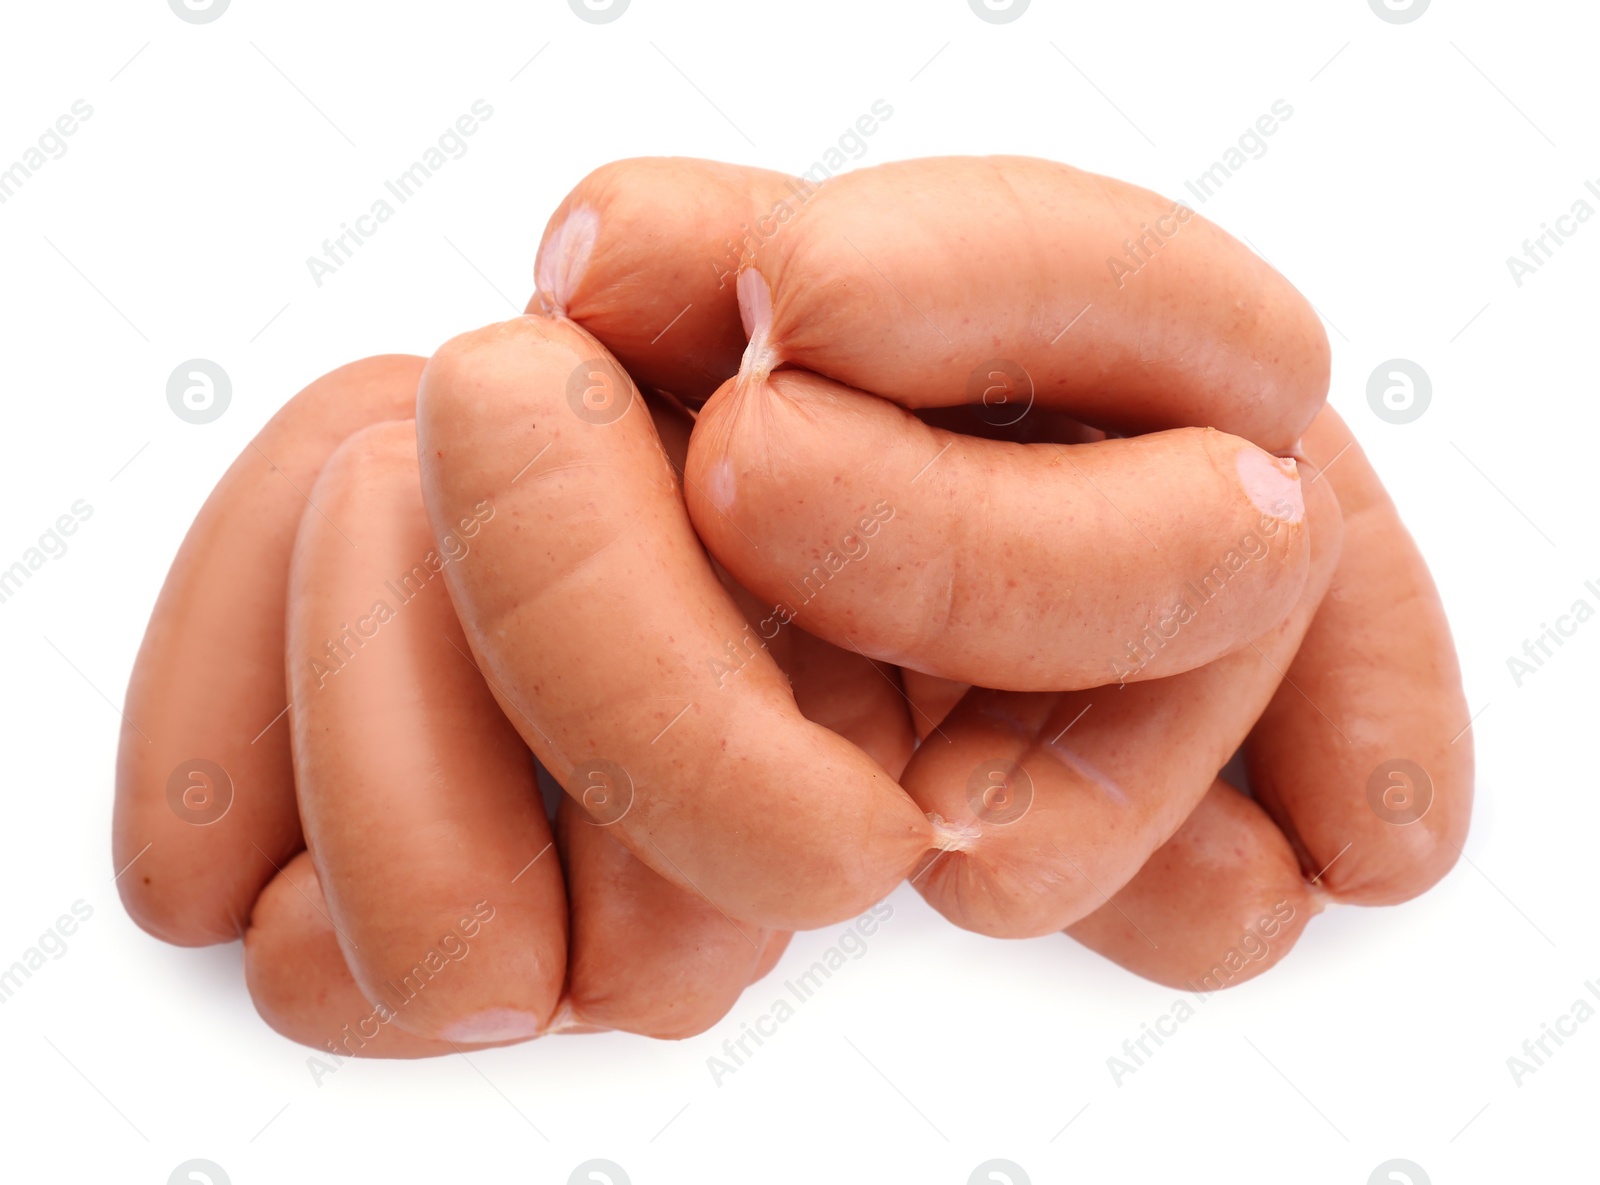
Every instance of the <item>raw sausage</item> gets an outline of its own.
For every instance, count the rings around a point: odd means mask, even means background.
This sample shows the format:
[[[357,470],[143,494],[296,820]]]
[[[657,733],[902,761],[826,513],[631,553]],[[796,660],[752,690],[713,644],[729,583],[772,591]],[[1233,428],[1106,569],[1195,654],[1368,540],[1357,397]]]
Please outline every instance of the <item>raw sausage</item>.
[[[507,715],[569,793],[581,800],[592,787],[625,804],[613,829],[636,856],[674,883],[703,895],[734,919],[777,929],[813,927],[844,919],[882,897],[935,842],[933,828],[883,769],[857,748],[800,715],[784,676],[760,650],[729,680],[714,661],[747,624],[701,552],[655,430],[631,383],[596,341],[570,322],[526,317],[455,338],[432,357],[420,388],[419,431],[425,498],[437,532],[484,500],[505,515],[505,530],[486,537],[470,559],[445,570],[454,602],[477,657]]]
[[[1172,678],[1058,694],[1003,693],[974,688],[917,751],[902,780],[918,803],[966,838],[956,848],[935,856],[913,882],[933,906],[959,926],[1000,937],[1034,936],[1065,928],[1090,913],[1123,887],[1193,811],[1276,689],[1333,572],[1341,537],[1338,503],[1326,483],[1307,483],[1307,510],[1312,553],[1310,572],[1299,601],[1288,617],[1252,644],[1225,658]]]
[[[1454,866],[1467,836],[1473,792],[1473,743],[1458,661],[1439,595],[1420,553],[1358,443],[1334,411],[1326,408],[1305,438],[1306,455],[1321,464],[1346,513],[1346,542],[1333,582],[1281,687],[1253,730],[1246,750],[1253,791],[1293,841],[1305,870],[1337,900],[1367,905],[1392,904],[1412,898],[1433,885]]]
[[[1170,987],[1205,993],[1240,984],[1271,968],[1293,947],[1310,919],[1323,909],[1322,897],[1305,883],[1291,847],[1269,816],[1251,799],[1219,778],[1178,830],[1109,901],[1066,930],[1071,937],[1136,974]]]
[[[1198,667],[1238,648],[1282,619],[1300,594],[1308,564],[1303,501],[1295,467],[1236,437],[1200,427],[1079,445],[1023,444],[978,439],[930,427],[898,406],[804,371],[756,372],[731,380],[702,408],[691,439],[685,484],[686,503],[701,540],[735,579],[829,642],[943,678],[997,689],[1051,691],[1162,677]]]
[[[285,714],[288,704],[283,666],[287,568],[293,540],[319,469],[346,436],[371,423],[412,417],[423,358],[384,355],[347,365],[313,382],[276,414],[230,467],[189,529],[158,598],[130,678],[118,760],[112,854],[124,905],[138,925],[167,942],[192,946],[238,939],[260,889],[301,846]]]
[[[556,1008],[566,970],[566,901],[531,756],[478,673],[444,585],[444,573],[503,527],[492,504],[478,503],[433,534],[422,504],[413,423],[379,424],[350,436],[323,468],[302,521],[290,570],[287,654],[296,783],[304,830],[350,969],[369,1000],[394,1008],[396,1026],[419,1036],[467,1043],[523,1039],[543,1032]]]

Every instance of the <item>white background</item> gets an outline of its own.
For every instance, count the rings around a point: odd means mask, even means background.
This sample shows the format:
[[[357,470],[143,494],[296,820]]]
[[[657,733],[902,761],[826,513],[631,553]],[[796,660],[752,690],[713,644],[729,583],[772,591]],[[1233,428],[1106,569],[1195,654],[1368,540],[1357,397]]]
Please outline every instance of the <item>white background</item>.
[[[1599,218],[1518,288],[1504,261],[1600,180],[1593,55],[1600,24],[1591,5],[1439,0],[1414,24],[1385,23],[1363,1],[1111,4],[1039,0],[1014,24],[980,22],[964,0],[814,0],[804,5],[637,0],[615,24],[585,24],[560,0],[439,4],[236,0],[215,24],[185,24],[161,1],[5,5],[0,89],[0,169],[81,98],[95,109],[62,155],[0,207],[0,332],[5,348],[0,566],[8,566],[77,498],[95,509],[69,547],[0,608],[8,823],[0,869],[0,964],[8,965],[78,898],[94,916],[0,1011],[7,1178],[164,1183],[179,1161],[206,1156],[245,1183],[473,1179],[562,1183],[581,1160],[606,1156],[648,1182],[961,1181],[985,1158],[1011,1158],[1035,1181],[1365,1182],[1380,1161],[1405,1156],[1444,1183],[1573,1179],[1600,1101],[1600,1023],[1589,1023],[1518,1087],[1505,1062],[1600,977],[1593,877],[1597,624],[1586,624],[1539,673],[1515,685],[1506,659],[1600,579],[1593,442],[1600,420],[1593,358]],[[111,884],[109,825],[117,710],[146,616],[186,524],[232,457],[292,392],[340,362],[380,351],[428,352],[453,333],[521,310],[545,214],[592,166],[628,155],[685,153],[802,172],[879,98],[895,109],[857,164],[939,153],[1025,153],[1055,158],[1178,195],[1279,98],[1295,110],[1260,156],[1198,209],[1252,243],[1325,315],[1334,350],[1332,399],[1369,449],[1433,567],[1460,642],[1479,758],[1478,808],[1464,863],[1427,897],[1397,909],[1334,908],[1267,977],[1214,997],[1138,1072],[1115,1086],[1105,1060],[1177,1000],[1060,938],[1004,943],[954,930],[902,888],[891,923],[738,1073],[715,1086],[705,1062],[835,935],[799,935],[781,967],[710,1034],[675,1045],[622,1035],[567,1037],[442,1061],[349,1064],[315,1086],[305,1055],[257,1020],[243,987],[240,948],[168,949],[130,924]],[[495,114],[439,176],[319,289],[304,262],[481,97]],[[180,422],[164,401],[167,375],[195,356],[217,360],[234,379],[232,408],[207,427]],[[1385,424],[1366,406],[1367,375],[1394,356],[1416,360],[1433,379],[1433,405],[1414,424]]]

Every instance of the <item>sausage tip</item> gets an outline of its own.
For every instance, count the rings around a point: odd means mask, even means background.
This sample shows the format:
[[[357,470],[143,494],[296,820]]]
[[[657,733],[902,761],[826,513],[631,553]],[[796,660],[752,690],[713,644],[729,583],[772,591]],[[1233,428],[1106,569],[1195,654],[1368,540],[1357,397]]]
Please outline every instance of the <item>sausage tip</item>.
[[[1254,505],[1264,513],[1290,523],[1303,521],[1305,509],[1297,465],[1293,459],[1276,457],[1246,442],[1236,454],[1236,471],[1244,490]]]
[[[599,213],[593,206],[581,205],[571,210],[549,235],[540,249],[535,266],[537,300],[546,314],[564,318],[587,269],[599,234]]]
[[[524,1040],[540,1035],[545,1029],[539,1018],[531,1013],[511,1008],[493,1008],[468,1016],[445,1027],[439,1034],[442,1039],[459,1044],[484,1044]]]
[[[749,341],[741,362],[739,377],[748,381],[763,382],[780,360],[771,340],[773,317],[771,289],[762,274],[752,266],[740,272],[737,282],[737,295],[741,320]]]
[[[933,833],[933,845],[937,850],[946,851],[964,852],[973,849],[982,834],[981,828],[975,825],[961,825],[946,820],[937,812],[929,812],[928,817]]]

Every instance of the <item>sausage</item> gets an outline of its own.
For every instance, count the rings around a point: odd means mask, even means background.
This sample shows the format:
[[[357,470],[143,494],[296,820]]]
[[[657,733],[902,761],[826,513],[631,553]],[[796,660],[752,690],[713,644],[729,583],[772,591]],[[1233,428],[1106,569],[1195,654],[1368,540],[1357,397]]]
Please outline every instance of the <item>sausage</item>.
[[[994,417],[985,416],[981,407],[960,406],[956,407],[922,409],[915,413],[923,422],[955,432],[993,439],[1009,439],[1017,443],[1074,444],[1105,440],[1105,433],[1088,427],[1058,412],[1028,410],[1020,417],[1013,418],[1010,414]],[[901,677],[919,742],[925,739],[949,713],[970,688],[969,684],[928,675],[910,668],[902,668]]]
[[[455,1042],[417,1037],[394,1024],[400,1010],[368,1002],[348,970],[310,854],[302,851],[265,888],[255,904],[244,942],[246,982],[257,1011],[275,1032],[328,1055],[308,1064],[318,1081],[338,1069],[344,1057],[421,1058],[515,1043],[523,1038],[485,1043]],[[574,999],[564,998],[548,1033],[577,1033],[598,1031],[580,1019]],[[751,983],[769,973],[788,940],[785,935],[771,937],[760,954]]]
[[[763,650],[726,680],[715,660],[747,624],[700,551],[671,469],[634,386],[595,340],[569,321],[525,317],[455,338],[430,359],[418,394],[423,490],[437,532],[483,500],[501,509],[507,525],[445,574],[470,643],[508,717],[568,792],[581,800],[588,785],[619,787],[630,804],[612,828],[632,852],[661,875],[708,898],[733,919],[775,929],[813,928],[850,916],[887,893],[934,843],[934,829],[881,767],[854,746],[801,716],[784,676]]]
[[[1320,464],[1346,512],[1346,542],[1334,579],[1284,683],[1252,732],[1246,751],[1253,791],[1294,842],[1304,869],[1336,900],[1367,905],[1391,904],[1413,898],[1441,879],[1457,861],[1468,830],[1473,792],[1473,744],[1459,664],[1439,595],[1418,549],[1362,450],[1337,414],[1326,408],[1305,437],[1305,453]]]
[[[573,938],[566,996],[544,1031],[576,1032],[615,1027],[662,1037],[685,1037],[719,1020],[747,982],[767,974],[787,944],[788,934],[766,934],[753,947],[709,903],[670,884],[636,860],[598,827],[580,821],[576,824],[589,838],[575,850],[563,849],[572,892]],[[404,1026],[418,1024],[425,999],[437,1006],[440,986],[449,986],[450,978],[430,980],[435,992],[405,1000],[385,981],[405,983],[404,976],[363,975],[383,1006],[381,1034],[371,1006],[347,969],[315,872],[304,872],[318,904],[309,917],[271,907],[272,887],[266,891],[261,909],[295,922],[252,930],[252,948],[263,933],[272,936],[277,963],[250,960],[252,983],[260,1008],[278,1030],[315,1046],[359,1017],[369,1039],[361,1040],[359,1029],[342,1032],[338,1052],[382,1056],[432,1056],[465,1044],[414,1038]],[[348,441],[328,470],[328,481],[360,479],[362,502],[398,503],[389,517],[411,502],[415,509],[400,516],[409,533],[416,536],[422,511],[416,484],[414,442],[408,426],[396,424]],[[380,863],[364,848],[319,843],[319,849],[335,866],[327,880],[370,890],[389,866],[412,870],[419,860],[433,865],[438,829],[412,807],[394,823]],[[511,731],[481,683],[462,660],[457,668],[469,672],[464,694],[454,693],[445,702],[426,704],[429,719],[418,734],[488,733],[488,743],[446,756],[448,766],[459,771],[464,760],[481,764],[481,749],[505,749],[505,735]],[[308,830],[314,837],[329,831],[337,842],[341,825],[378,812],[358,792],[364,779],[323,779],[304,788],[313,792],[307,807]],[[417,589],[383,590],[388,600],[406,596],[405,619],[427,640],[435,628],[467,650],[451,610],[424,567],[424,574],[411,573]],[[314,617],[319,589],[328,580],[307,555],[332,538],[316,539],[314,521],[304,528],[292,603],[302,616]],[[428,902],[418,907],[408,881],[394,898],[367,891],[366,913],[389,914],[394,931],[425,929]],[[341,753],[360,746],[370,731],[370,701],[365,710],[334,721],[326,710],[313,717]],[[680,463],[687,444],[687,426],[667,409],[653,408],[665,442]],[[393,569],[433,550],[425,525]],[[553,854],[536,863],[560,902],[561,890]],[[449,937],[450,948],[483,951],[483,939],[477,935]],[[438,554],[440,565],[471,543],[458,532]],[[397,482],[365,473],[375,465],[409,471],[409,479]],[[385,507],[362,504],[353,518],[371,525]],[[507,813],[520,822],[526,811],[526,794],[507,804]],[[363,537],[368,550],[364,563],[394,577],[371,552],[375,539]],[[374,919],[359,912],[345,934],[354,937]],[[340,684],[324,671],[328,682],[357,701],[365,689]],[[350,952],[350,961],[371,960],[373,944],[364,940],[362,948]],[[384,626],[384,642],[394,647],[399,616]],[[495,776],[488,770],[460,779],[470,784],[482,784]],[[355,671],[353,652],[336,673],[350,677]],[[506,1040],[523,1039],[538,1027],[529,1026]],[[325,508],[339,499],[318,494],[317,502]],[[397,856],[396,848],[423,847],[423,851]],[[516,879],[532,883],[537,876],[529,869]],[[331,559],[351,559],[334,544]],[[528,755],[512,732],[511,749]],[[518,782],[501,772],[494,785]],[[482,846],[482,836],[468,840],[474,853]],[[291,667],[304,646],[291,646]],[[308,990],[307,981],[322,985],[321,994]],[[422,683],[425,690],[439,678],[436,672]],[[297,860],[284,874],[292,877],[301,864]],[[329,1002],[339,1020],[329,1024]],[[686,1026],[685,1017],[697,1008],[699,1013]],[[459,868],[444,871],[460,881]],[[428,974],[411,967],[413,978]],[[371,600],[355,598],[364,609]],[[462,701],[472,716],[463,718]],[[320,738],[310,730],[313,747]],[[331,689],[317,688],[315,698]]]
[[[1323,898],[1305,882],[1292,849],[1272,819],[1252,800],[1219,777],[1182,825],[1111,899],[1066,930],[1072,938],[1136,974],[1167,986],[1205,993],[1239,985],[1271,968],[1294,946],[1310,919],[1323,909]]]
[[[783,361],[912,407],[970,403],[991,373],[1015,368],[1041,407],[1059,407],[1098,427],[1131,434],[1189,425],[1210,425],[1279,453],[1293,447],[1327,394],[1331,353],[1319,319],[1305,298],[1253,252],[1189,208],[1132,185],[1042,159],[1004,157],[908,159],[831,178],[780,232],[758,243],[753,267],[771,288],[772,329],[756,346],[772,364]]]
[[[304,851],[290,860],[263,890],[255,902],[244,937],[245,982],[257,1011],[272,1029],[287,1038],[328,1054],[308,1064],[319,1084],[345,1057],[414,1058],[443,1055],[479,1045],[422,1039],[394,1025],[395,1009],[370,1003],[358,987],[345,962],[310,854]]]
[[[1296,467],[1236,437],[1199,427],[1078,445],[1022,444],[977,439],[931,427],[889,402],[797,369],[762,375],[758,369],[725,384],[700,412],[690,443],[684,491],[691,518],[706,547],[739,582],[773,603],[788,605],[799,625],[827,641],[942,678],[1005,690],[1052,691],[1163,677],[1205,664],[1246,644],[1288,614],[1305,580],[1308,550]],[[1267,536],[1257,526],[1266,516],[1275,524]]]
[[[566,900],[531,756],[475,669],[442,575],[502,528],[492,504],[479,503],[433,532],[422,503],[412,422],[377,424],[350,437],[324,466],[301,524],[290,569],[287,656],[296,783],[304,829],[351,971],[369,1000],[395,1008],[397,1026],[425,1038],[483,1042],[531,1037],[546,1028],[559,999],[566,967]]]
[[[532,308],[571,316],[619,350],[625,362],[650,380],[663,354],[725,352],[732,339],[728,268],[702,266],[732,244],[722,232],[734,216],[748,210],[749,174],[689,160],[622,162],[586,179],[561,207],[544,237],[536,270],[541,286]],[[1206,355],[1209,371],[1204,382],[1168,390],[1159,369],[1140,368],[1132,391],[1116,406],[1129,414],[1102,416],[1118,428],[1218,422],[1217,401],[1233,408],[1232,418],[1261,438],[1289,445],[1295,434],[1276,432],[1288,407],[1296,430],[1309,419],[1326,390],[1326,340],[1307,304],[1251,253],[1185,210],[1184,228],[1194,232],[1163,244],[1169,284],[1144,287],[1141,301],[1119,307],[1128,324],[1120,338],[1127,351],[1142,355],[1152,339],[1185,350],[1190,369],[1208,370],[1196,364],[1202,339],[1214,347],[1216,327],[1207,317],[1228,321],[1226,358]],[[999,186],[1023,185],[1035,204],[1008,224],[1012,231],[1029,224],[1029,215],[1047,214],[1067,205],[1092,214],[1109,203],[1125,212],[1150,197],[1143,192],[1038,160],[933,161],[870,170],[889,178],[864,199],[838,199],[839,188],[849,177],[818,187],[789,182],[786,197],[778,178],[762,182],[781,195],[771,208],[774,216],[744,239],[743,253],[759,263],[789,260],[792,254],[800,262],[783,276],[798,289],[859,292],[857,279],[837,278],[820,262],[811,272],[798,242],[815,244],[819,227],[850,230],[854,218],[872,224],[884,223],[877,208],[866,208],[883,187],[899,195],[914,182],[936,192],[943,201],[951,194],[995,191]],[[809,323],[797,328],[793,312],[806,302],[803,293],[788,311],[786,290],[770,294],[775,320],[754,338],[747,355],[766,359],[756,369],[789,358],[791,337],[802,341],[830,336]],[[1084,360],[1069,350],[1055,387],[1027,375],[1030,392],[1042,391],[1045,405],[1083,403],[1092,413],[1115,401],[1096,386],[1083,386]],[[1184,319],[1173,312],[1170,285],[1183,275],[1198,274],[1203,262],[1208,277],[1223,276],[1217,291],[1186,306],[1208,311]],[[640,325],[656,326],[671,305],[709,319],[673,329],[674,345],[663,349],[652,335],[649,350],[641,354]],[[973,396],[965,385],[960,393],[907,397],[903,390],[884,388],[882,392],[917,407],[928,403],[958,403]],[[1021,302],[1030,311],[1038,293],[1024,285],[1007,292],[1004,284],[991,282],[996,306]],[[891,223],[887,235],[913,260],[933,254],[923,250],[915,224],[906,247]],[[1180,658],[1180,649],[1163,649],[1153,663],[1139,663],[1135,675],[1155,676],[1161,664]],[[674,205],[690,206],[691,216],[662,211],[658,193],[678,195]],[[1081,264],[1088,248],[1068,236],[1063,257]],[[762,274],[748,271],[740,280],[767,294]],[[1199,630],[1188,634],[1201,644],[1194,661],[1206,661],[1206,639]],[[825,306],[817,313],[834,330],[842,324]],[[861,331],[839,347],[847,354],[860,348]],[[1258,457],[1255,466],[1271,482],[1271,463]],[[1037,254],[1039,239],[1031,234],[1022,251]],[[1186,510],[1205,520],[1204,508],[1179,505],[1180,516]],[[973,189],[972,177],[982,174],[990,190]],[[916,208],[929,218],[941,218],[926,202]],[[818,631],[831,642],[842,636],[826,628]],[[829,359],[810,363],[831,374]],[[986,268],[990,253],[972,250]],[[707,516],[697,516],[697,526],[706,531]],[[1254,631],[1242,630],[1235,640],[1243,641]],[[1177,662],[1174,671],[1194,664]],[[1292,587],[1280,608],[1292,600]]]
[[[930,425],[966,435],[1025,443],[1073,444],[1105,440],[1105,434],[1057,412],[1028,408],[1020,417],[1008,412],[990,416],[982,406],[920,409],[917,418]],[[929,675],[911,668],[901,668],[901,678],[918,741],[924,740],[950,712],[970,688],[969,684]]]
[[[807,719],[855,744],[897,780],[914,752],[916,736],[897,668],[869,660],[865,655],[831,645],[796,627],[789,627],[788,646],[774,657],[789,678],[798,708]]]
[[[686,158],[640,158],[607,164],[587,176],[557,208],[546,227],[535,266],[537,290],[526,311],[572,318],[604,342],[641,386],[662,388],[697,404],[737,370],[745,342],[735,302],[735,278],[749,241],[776,225],[774,218],[803,183],[771,171]]]
[[[757,647],[767,649],[788,679],[800,711],[808,719],[851,741],[879,763],[894,779],[899,777],[918,739],[908,713],[912,702],[898,679],[899,671],[874,662],[861,653],[836,647],[785,621],[781,607],[758,599],[713,561],[713,569],[744,615],[747,624],[742,636],[725,646],[718,673],[725,679],[734,676]],[[685,409],[648,397],[646,401],[663,448],[675,472],[683,478],[693,421]]]
[[[914,799],[961,839],[924,866],[913,883],[935,908],[962,927],[999,937],[1030,937],[1066,928],[1094,910],[1125,885],[1193,810],[1270,699],[1327,585],[1338,556],[1341,532],[1337,501],[1326,483],[1307,483],[1308,524],[1312,550],[1310,572],[1294,611],[1253,644],[1211,664],[1171,678],[1057,694],[1008,693],[974,688],[919,748],[901,780]]]
[[[275,415],[230,467],[191,525],[160,592],[130,677],[118,756],[113,831],[113,858],[123,903],[136,924],[165,941],[192,947],[239,938],[258,892],[301,845],[287,727],[282,718],[288,703],[283,669],[286,576],[293,539],[319,469],[342,440],[367,424],[411,416],[424,359],[385,355],[350,364],[314,381]]]
[[[822,184],[690,159],[620,161],[587,177],[554,215],[541,246],[534,308],[569,315],[611,347],[642,382],[701,399],[730,374],[738,334],[730,275],[752,265],[773,289],[774,324],[762,347],[769,356],[914,408],[980,402],[997,372],[1025,389],[1041,407],[1061,407],[1099,427],[1130,433],[1208,424],[1280,453],[1292,448],[1327,393],[1330,362],[1328,340],[1309,302],[1253,252],[1192,210],[1132,185],[1041,159],[948,157],[890,163],[834,177]]]
[[[680,1039],[704,1031],[724,1016],[747,984],[768,973],[791,935],[737,923],[699,895],[679,887],[653,871],[610,834],[605,802],[596,802],[594,815],[564,795],[557,808],[556,837],[564,868],[571,918],[571,939],[565,1003],[573,1024],[634,1032],[658,1038]],[[689,438],[689,417],[662,400],[646,399],[663,450],[676,471],[681,469]],[[754,642],[747,641],[728,655],[728,664],[742,663]],[[742,605],[749,594],[732,586]],[[789,630],[776,648],[786,652]]]
[[[713,561],[714,569],[746,619],[746,630],[718,657],[718,675],[725,681],[736,676],[757,647],[766,650],[788,680],[801,714],[861,749],[897,780],[913,752],[917,737],[909,714],[910,702],[894,667],[872,661],[859,651],[842,649],[810,634],[791,621],[784,605],[761,600],[738,583]]]
[[[676,886],[649,868],[573,800],[565,797],[557,809],[557,838],[564,858],[571,911],[572,938],[567,988],[571,1016],[576,1023],[678,1040],[704,1031],[725,1017],[746,986],[769,971],[791,936],[738,923],[697,894]]]
[[[912,717],[919,742],[925,740],[949,714],[972,687],[968,684],[924,674],[911,668],[902,668],[901,677],[912,711]]]

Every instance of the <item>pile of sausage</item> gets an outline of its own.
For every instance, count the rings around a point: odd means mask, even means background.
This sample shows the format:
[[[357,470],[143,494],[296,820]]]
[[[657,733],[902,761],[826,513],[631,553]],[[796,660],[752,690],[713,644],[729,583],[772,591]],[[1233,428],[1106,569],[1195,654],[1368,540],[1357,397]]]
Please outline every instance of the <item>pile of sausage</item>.
[[[704,1031],[777,961],[791,933],[858,915],[906,879],[954,924],[997,937],[1066,934],[1143,977],[1204,991],[1240,983],[1275,963],[1326,903],[1394,904],[1429,888],[1457,859],[1471,813],[1472,746],[1454,646],[1429,572],[1358,444],[1328,408],[1329,345],[1308,302],[1258,257],[1196,213],[1139,188],[1039,159],[953,158],[890,163],[814,184],[761,170],[683,159],[626,160],[591,173],[560,205],[543,236],[528,314],[451,339],[430,358],[372,357],[320,378],[285,406],[232,465],[195,520],[159,597],[130,682],[118,767],[114,856],[126,908],[154,936],[189,946],[244,938],[249,989],[265,1020],[292,1039],[340,1052],[407,1057],[605,1027],[673,1038]],[[1241,747],[1250,794],[1218,777]],[[566,789],[550,822],[539,777]]]

